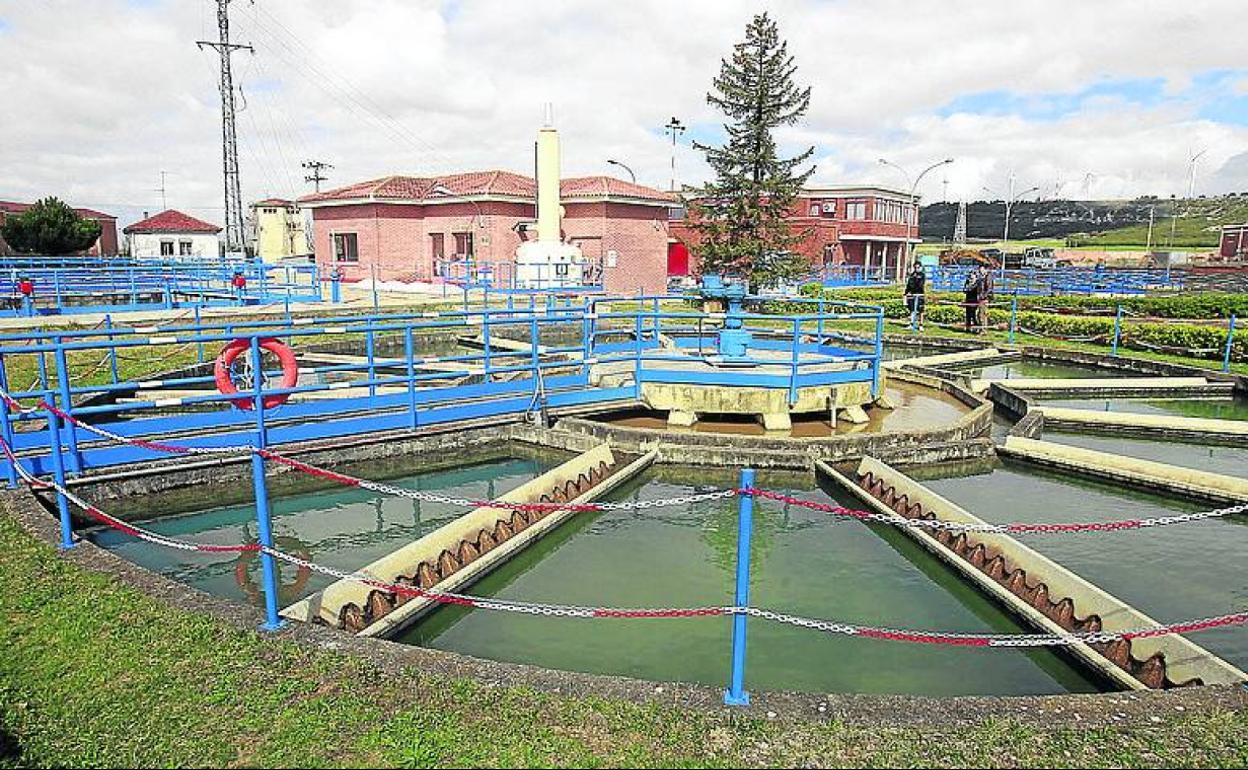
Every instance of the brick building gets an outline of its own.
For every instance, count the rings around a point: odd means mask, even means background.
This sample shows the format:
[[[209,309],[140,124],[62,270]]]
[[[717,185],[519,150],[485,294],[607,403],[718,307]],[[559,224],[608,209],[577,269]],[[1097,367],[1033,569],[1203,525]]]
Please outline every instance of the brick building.
[[[118,254],[118,237],[116,225],[116,217],[87,208],[73,208],[80,217],[98,222],[101,227],[101,234],[94,244],[81,254],[92,256],[114,256]],[[8,216],[20,214],[30,208],[32,204],[6,201],[0,201],[0,226]],[[0,256],[13,255],[13,250],[0,238]]]
[[[306,196],[297,202],[312,213],[315,261],[325,271],[340,267],[346,280],[363,280],[375,274],[379,280],[430,281],[436,279],[436,266],[451,259],[500,265],[499,275],[507,274],[519,244],[536,237],[536,182],[530,177],[500,170],[432,177],[389,176]],[[603,285],[610,293],[661,292],[667,283],[668,209],[676,200],[671,194],[605,176],[562,179],[560,186],[562,240],[579,246],[586,258],[602,264]]]
[[[920,243],[914,207],[907,192],[884,187],[862,186],[837,186],[804,189],[794,204],[789,221],[792,231],[805,233],[805,238],[792,248],[810,259],[813,271],[825,266],[854,265],[874,269],[883,268],[887,277],[900,277],[906,268],[907,243]],[[682,217],[671,223],[673,239],[669,249],[669,272],[674,275],[697,274],[697,234]]]
[[[1248,260],[1248,223],[1244,224],[1228,225],[1222,225],[1219,254],[1223,260]]]

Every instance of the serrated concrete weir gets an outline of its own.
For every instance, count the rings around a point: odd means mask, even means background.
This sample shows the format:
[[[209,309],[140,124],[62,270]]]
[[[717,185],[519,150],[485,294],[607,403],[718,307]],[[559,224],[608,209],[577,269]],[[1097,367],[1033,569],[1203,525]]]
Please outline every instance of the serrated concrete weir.
[[[468,586],[578,513],[567,509],[529,512],[486,506],[470,511],[360,570],[383,583],[404,583],[434,592],[451,593]],[[352,580],[341,580],[282,611],[283,617],[308,622],[320,622],[366,636],[388,636],[398,632],[440,604],[434,598],[395,596]],[[597,499],[644,470],[655,460],[652,452],[622,466],[609,445],[601,444],[498,498],[507,503],[585,503]]]
[[[899,527],[903,531],[990,596],[1041,632],[1119,631],[1159,625],[1157,621],[1009,535],[971,533]],[[1124,689],[1163,688],[1191,684],[1227,684],[1248,681],[1248,675],[1183,636],[1170,635],[1099,644],[1077,643],[1069,646],[1070,652],[1093,670]],[[817,469],[875,510],[907,518],[926,518],[966,524],[980,524],[984,521],[880,461],[866,457],[851,479],[825,463],[817,463]]]

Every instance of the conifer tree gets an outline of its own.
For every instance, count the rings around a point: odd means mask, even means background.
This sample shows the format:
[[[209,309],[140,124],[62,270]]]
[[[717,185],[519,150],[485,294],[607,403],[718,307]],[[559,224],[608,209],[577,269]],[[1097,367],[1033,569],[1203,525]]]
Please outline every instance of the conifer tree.
[[[76,253],[90,248],[100,236],[102,228],[98,222],[86,219],[55,197],[48,197],[37,202],[21,213],[7,217],[0,231],[0,236],[16,253],[58,256]]]
[[[703,150],[716,178],[689,195],[690,224],[696,235],[695,247],[704,272],[722,272],[747,277],[755,288],[796,277],[810,268],[807,258],[788,249],[806,235],[793,231],[787,220],[797,196],[814,169],[798,170],[813,155],[813,147],[790,159],[779,158],[774,132],[778,127],[795,125],[808,109],[811,90],[795,84],[796,66],[774,21],[764,12],[748,23],[745,40],[735,45],[730,59],[724,59],[706,101],[724,113],[727,141],[721,148],[694,143],[695,148]]]

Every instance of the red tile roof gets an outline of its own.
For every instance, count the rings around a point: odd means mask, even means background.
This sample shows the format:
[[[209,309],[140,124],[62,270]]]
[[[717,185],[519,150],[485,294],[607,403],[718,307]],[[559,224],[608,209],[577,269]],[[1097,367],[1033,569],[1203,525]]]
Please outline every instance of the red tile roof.
[[[34,204],[6,201],[0,201],[0,212],[7,214],[19,214],[30,208]],[[116,220],[115,216],[91,209],[74,207],[73,210],[82,217],[94,219]]]
[[[175,210],[167,210],[123,228],[123,232],[127,234],[138,233],[193,233],[216,234],[220,232],[222,228],[195,218]]]
[[[370,200],[384,201],[429,202],[459,197],[520,198],[531,200],[536,197],[536,184],[534,178],[505,171],[496,170],[431,177],[391,176],[362,182],[299,198],[300,203]],[[605,176],[594,176],[561,180],[561,197],[565,199],[592,200],[615,198],[665,205],[677,201],[672,194]]]

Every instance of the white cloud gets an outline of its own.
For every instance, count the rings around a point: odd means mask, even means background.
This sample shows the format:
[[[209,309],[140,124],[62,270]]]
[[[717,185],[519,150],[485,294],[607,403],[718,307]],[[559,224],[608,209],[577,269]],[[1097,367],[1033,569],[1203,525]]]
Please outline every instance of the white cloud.
[[[234,40],[256,44],[256,56],[240,52],[234,59],[246,106],[239,123],[245,197],[305,192],[299,161],[312,157],[333,163],[331,185],[384,174],[489,168],[530,169],[533,134],[548,100],[556,105],[568,174],[608,173],[607,157],[628,162],[643,183],[667,186],[670,146],[658,128],[673,114],[695,127],[717,122],[704,97],[713,75],[759,4],[740,0],[589,2],[585,0],[416,2],[401,0],[271,1],[233,4]],[[1184,95],[1201,72],[1242,69],[1240,0],[1215,0],[1197,5],[1145,0],[998,3],[982,0],[838,2],[781,0],[767,3],[798,61],[800,77],[815,88],[805,125],[783,134],[791,150],[816,145],[820,182],[875,181],[901,184],[901,176],[875,162],[882,154],[914,171],[946,155],[958,158],[947,174],[950,197],[977,197],[984,185],[1000,188],[1012,169],[1021,185],[1078,194],[1101,196],[1183,192],[1188,156],[1204,148],[1197,190],[1248,189],[1248,126],[1212,119]],[[139,209],[159,207],[159,170],[168,170],[170,204],[220,221],[219,128],[214,53],[196,51],[194,40],[215,37],[215,3],[205,0],[130,1],[0,0],[0,85],[10,109],[0,128],[0,197],[31,198],[53,192],[81,204]],[[1001,91],[1030,100],[1040,95],[1077,93],[1097,83],[1159,78],[1164,86],[1158,101],[1143,104],[1100,95],[1072,113],[1040,119],[1023,110],[995,116],[942,109],[960,96]],[[681,178],[697,182],[707,171],[687,142],[677,154]],[[943,170],[928,176],[921,190],[930,199],[942,193]]]

